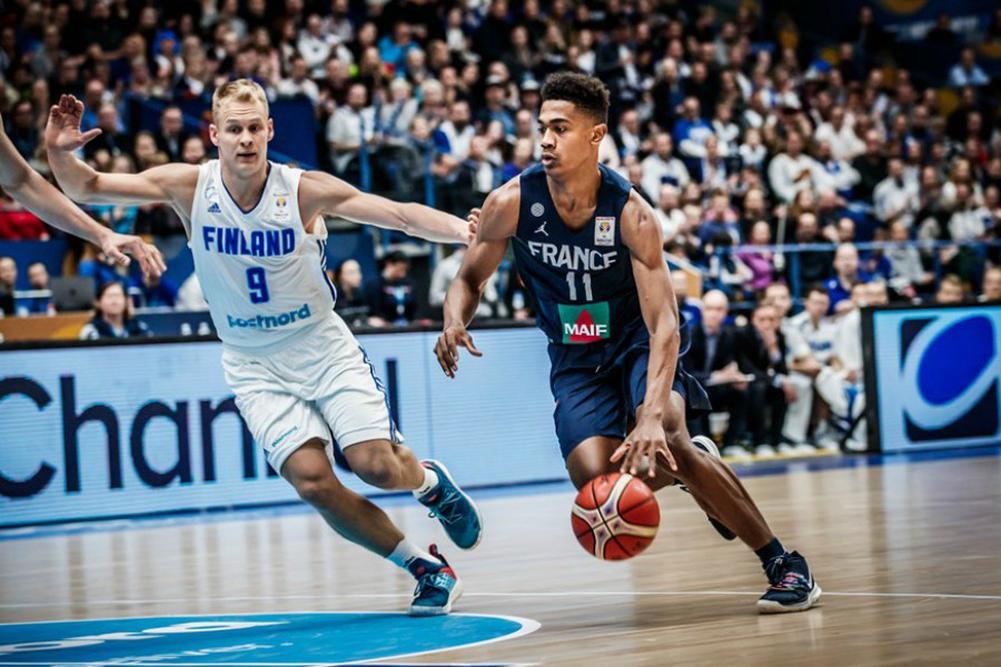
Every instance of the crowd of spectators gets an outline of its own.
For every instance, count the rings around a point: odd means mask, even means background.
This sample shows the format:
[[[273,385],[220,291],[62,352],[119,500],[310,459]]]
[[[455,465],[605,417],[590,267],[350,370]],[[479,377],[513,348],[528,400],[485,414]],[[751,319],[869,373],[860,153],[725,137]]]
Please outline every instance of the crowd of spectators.
[[[301,100],[313,110],[318,165],[354,183],[395,198],[424,201],[461,215],[540,156],[535,127],[542,81],[552,71],[570,69],[599,76],[611,90],[609,128],[599,159],[628,178],[655,209],[663,230],[667,260],[701,273],[705,290],[717,290],[750,321],[769,318],[754,308],[773,285],[791,285],[800,301],[819,285],[826,293],[831,317],[851,310],[854,285],[875,279],[886,286],[889,300],[971,300],[989,294],[1000,247],[988,244],[1001,233],[1001,136],[997,87],[944,14],[926,38],[929,47],[957,55],[937,82],[892,61],[893,35],[877,27],[868,7],[822,57],[749,1],[730,14],[690,0],[610,0],[603,2],[472,0],[439,3],[426,0],[180,0],[162,4],[135,0],[12,0],[0,20],[0,111],[15,147],[45,174],[42,132],[49,104],[67,92],[84,101],[83,128],[104,130],[83,152],[98,170],[130,172],[173,161],[198,163],[213,156],[203,118],[185,115],[193,102],[208,102],[216,85],[237,76],[258,80],[272,100]],[[368,276],[350,259],[334,271],[343,309],[354,322],[383,326],[406,323],[438,306],[463,254],[435,249],[434,275],[415,281],[408,255],[391,251]],[[198,304],[197,286],[143,281],[108,263],[96,250],[71,241],[66,271],[94,278],[96,288],[121,280],[136,307]],[[117,231],[149,234],[170,256],[183,246],[183,226],[168,206],[91,205],[86,210]],[[531,305],[513,269],[491,284],[482,315],[531,318]],[[0,304],[6,314],[53,312],[53,303],[41,296],[49,277],[32,264],[32,297],[13,303],[10,261],[0,259]],[[0,238],[44,239],[55,233],[7,198],[0,202]],[[1001,42],[1001,9],[981,38]],[[159,122],[144,127],[141,119],[150,108],[159,109]],[[881,247],[855,246],[868,241],[892,242]],[[807,245],[794,254],[785,244]]]

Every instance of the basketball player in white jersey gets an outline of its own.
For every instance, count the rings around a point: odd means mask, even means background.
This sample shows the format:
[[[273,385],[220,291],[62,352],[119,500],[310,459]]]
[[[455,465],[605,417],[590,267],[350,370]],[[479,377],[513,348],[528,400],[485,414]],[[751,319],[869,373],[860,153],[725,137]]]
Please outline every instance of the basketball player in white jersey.
[[[119,234],[93,220],[62,193],[31,168],[14,146],[5,133],[2,117],[0,117],[0,187],[15,200],[48,224],[80,237],[98,246],[104,254],[122,266],[128,266],[131,261],[128,255],[135,257],[145,275],[159,276],[165,268],[162,256],[156,247],[146,243],[137,236]]]
[[[79,201],[130,204],[169,203],[185,222],[197,274],[223,347],[222,365],[238,406],[256,441],[264,447],[270,463],[338,533],[408,570],[418,581],[410,609],[413,615],[447,614],[462,590],[454,572],[432,545],[429,553],[414,547],[381,509],[339,483],[332,468],[333,440],[340,446],[352,470],[367,483],[386,490],[409,490],[440,519],[450,538],[464,550],[478,545],[482,526],[475,506],[438,461],[419,462],[395,429],[381,385],[358,342],[334,311],[335,292],[325,273],[323,214],[405,231],[433,242],[468,243],[474,228],[462,219],[418,204],[400,203],[363,193],[329,174],[292,168],[267,161],[267,145],[274,133],[265,94],[259,85],[246,79],[229,82],[215,90],[210,138],[220,157],[203,165],[167,164],[136,174],[98,173],[72,154],[100,132],[79,130],[83,104],[66,95],[51,110],[45,137],[52,169],[68,196]]]

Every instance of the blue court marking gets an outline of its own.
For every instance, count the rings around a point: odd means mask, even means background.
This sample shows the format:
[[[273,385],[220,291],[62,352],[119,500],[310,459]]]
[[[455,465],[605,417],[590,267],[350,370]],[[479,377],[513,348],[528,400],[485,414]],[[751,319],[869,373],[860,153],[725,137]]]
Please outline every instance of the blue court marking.
[[[73,535],[98,532],[114,532],[144,528],[252,520],[314,513],[313,509],[297,500],[279,503],[270,503],[252,507],[230,507],[172,512],[159,512],[146,516],[115,519],[111,518],[95,521],[77,520],[76,522],[0,529],[0,542],[11,540]],[[978,447],[885,454],[817,456],[805,459],[786,459],[731,464],[740,477],[750,477],[903,464],[932,462],[955,459],[1001,456],[1001,446],[978,446]],[[478,487],[462,487],[477,501],[514,496],[569,492],[574,489],[567,478]],[[414,501],[410,492],[374,495],[368,496],[384,508],[412,505]]]
[[[0,624],[0,665],[94,665],[107,664],[156,665],[297,666],[393,660],[402,657],[476,646],[529,634],[540,627],[537,621],[515,617],[462,614],[415,619],[402,614],[371,612],[342,613],[303,613],[196,615]]]

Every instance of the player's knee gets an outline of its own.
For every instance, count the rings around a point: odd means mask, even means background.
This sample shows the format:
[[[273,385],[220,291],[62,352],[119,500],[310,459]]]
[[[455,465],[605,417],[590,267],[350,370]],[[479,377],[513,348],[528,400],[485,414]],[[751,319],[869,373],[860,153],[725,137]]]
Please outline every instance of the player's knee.
[[[315,473],[308,473],[297,477],[292,483],[301,499],[313,506],[323,506],[329,503],[331,499],[335,497],[339,489],[340,485],[331,472],[316,471]]]
[[[363,481],[370,485],[380,488],[390,488],[396,486],[400,475],[400,464],[392,450],[381,450],[369,452],[350,461],[352,469]]]

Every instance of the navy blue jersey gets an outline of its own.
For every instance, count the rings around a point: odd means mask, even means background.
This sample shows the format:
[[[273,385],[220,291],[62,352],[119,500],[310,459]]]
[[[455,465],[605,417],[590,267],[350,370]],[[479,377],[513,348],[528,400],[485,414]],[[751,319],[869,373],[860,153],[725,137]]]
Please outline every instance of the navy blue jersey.
[[[621,213],[629,197],[631,184],[612,170],[600,165],[601,183],[595,211],[590,221],[579,231],[570,230],[563,222],[550,195],[544,168],[540,165],[525,170],[520,177],[520,212],[513,248],[518,269],[535,304],[539,326],[545,332],[561,361],[577,365],[601,364],[612,355],[649,339],[643,322],[629,251],[621,241]]]

